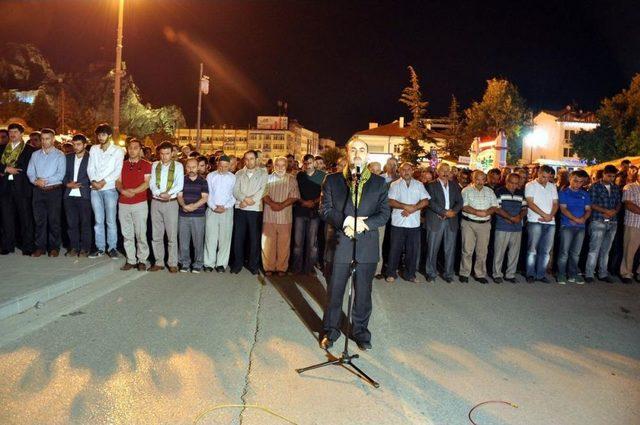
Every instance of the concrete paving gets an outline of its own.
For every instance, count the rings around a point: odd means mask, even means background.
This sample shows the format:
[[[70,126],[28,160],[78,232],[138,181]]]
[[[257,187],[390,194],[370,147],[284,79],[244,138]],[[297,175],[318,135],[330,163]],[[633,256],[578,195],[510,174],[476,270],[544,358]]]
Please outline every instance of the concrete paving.
[[[413,284],[400,280],[393,284],[374,282],[373,349],[360,355],[357,364],[382,384],[377,390],[342,368],[333,366],[298,375],[294,369],[327,360],[316,340],[325,288],[322,278],[275,278],[262,282],[244,271],[240,275],[143,273],[135,280],[82,306],[61,308],[51,322],[0,346],[0,424],[192,424],[199,416],[198,424],[284,424],[288,422],[257,408],[215,407],[223,405],[260,405],[298,424],[468,424],[467,413],[473,405],[490,399],[516,402],[518,409],[500,403],[483,406],[473,414],[478,425],[597,425],[632,425],[640,422],[640,285],[489,285],[453,283]],[[340,353],[342,338],[331,351]],[[33,309],[20,316],[42,314]]]

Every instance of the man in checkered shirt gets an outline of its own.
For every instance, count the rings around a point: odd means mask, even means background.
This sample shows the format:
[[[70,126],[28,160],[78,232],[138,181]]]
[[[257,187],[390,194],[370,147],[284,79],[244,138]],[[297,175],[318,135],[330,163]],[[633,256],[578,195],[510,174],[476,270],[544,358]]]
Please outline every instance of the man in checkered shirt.
[[[628,184],[624,187],[622,199],[625,207],[624,237],[623,242],[623,250],[624,254],[622,263],[620,269],[620,273],[623,283],[627,284],[632,283],[633,271],[633,264],[636,252],[640,246],[640,182],[636,181]],[[640,283],[640,265],[636,271],[636,281]]]

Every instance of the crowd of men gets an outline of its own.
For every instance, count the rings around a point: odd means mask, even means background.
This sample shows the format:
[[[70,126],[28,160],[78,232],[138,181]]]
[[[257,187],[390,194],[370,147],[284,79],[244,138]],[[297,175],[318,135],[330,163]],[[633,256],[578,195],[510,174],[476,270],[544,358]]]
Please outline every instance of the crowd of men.
[[[80,133],[61,146],[53,129],[31,133],[26,142],[22,125],[13,123],[0,132],[0,213],[2,218],[0,255],[8,255],[19,247],[24,255],[58,257],[64,244],[66,257],[119,258],[124,252],[123,270],[186,272],[240,272],[244,266],[253,275],[315,274],[316,267],[330,276],[336,247],[334,226],[322,219],[321,192],[327,174],[348,172],[345,159],[326,166],[322,158],[306,154],[299,164],[292,155],[263,161],[260,152],[248,150],[241,159],[219,152],[203,157],[189,145],[182,148],[164,141],[154,151],[135,138],[127,141],[125,149],[114,142],[110,125],[97,126],[92,144]],[[519,271],[529,283],[536,281],[550,283],[552,274],[558,284],[600,281],[629,283],[640,280],[640,266],[634,267],[640,243],[640,185],[637,168],[624,161],[620,170],[610,164],[593,177],[582,170],[556,172],[550,166],[492,169],[488,173],[455,168],[441,162],[436,169],[422,168],[390,158],[384,166],[375,162],[367,164],[367,172],[385,179],[391,219],[379,229],[377,277],[391,283],[401,276],[405,281],[419,282],[418,271],[431,283],[440,274],[445,282],[452,282],[457,274],[460,282],[468,282],[472,276],[479,284],[516,282]]]

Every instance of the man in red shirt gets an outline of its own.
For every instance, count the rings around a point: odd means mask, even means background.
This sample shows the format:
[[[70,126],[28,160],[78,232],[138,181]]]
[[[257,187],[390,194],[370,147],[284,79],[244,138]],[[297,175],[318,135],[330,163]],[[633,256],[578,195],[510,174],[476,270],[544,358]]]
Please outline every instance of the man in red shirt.
[[[125,271],[136,268],[140,271],[146,271],[149,249],[147,238],[148,196],[149,181],[151,174],[151,164],[142,158],[142,145],[140,141],[134,138],[129,141],[127,145],[128,159],[124,160],[120,178],[116,182],[116,187],[120,194],[118,216],[124,241],[124,247],[126,255],[126,263],[120,268]]]

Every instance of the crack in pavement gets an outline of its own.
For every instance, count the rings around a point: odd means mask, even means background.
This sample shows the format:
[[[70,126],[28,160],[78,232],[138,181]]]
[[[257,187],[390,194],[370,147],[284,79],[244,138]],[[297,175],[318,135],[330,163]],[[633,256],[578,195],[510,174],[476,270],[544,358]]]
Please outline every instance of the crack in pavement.
[[[245,378],[243,390],[240,399],[243,406],[239,414],[238,420],[240,425],[242,425],[243,421],[243,415],[246,409],[246,397],[248,392],[249,386],[249,379],[252,369],[252,361],[253,353],[254,349],[257,342],[257,338],[260,328],[260,320],[259,316],[261,307],[262,298],[265,286],[264,284],[261,284],[256,309],[255,324],[255,328],[254,332],[253,339],[249,352],[248,359],[248,363]]]

